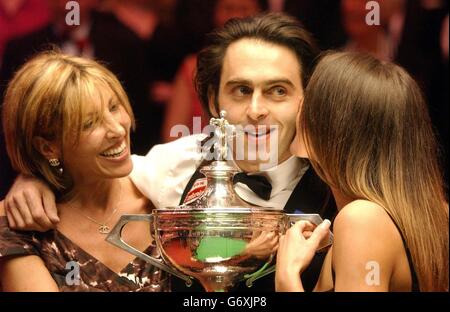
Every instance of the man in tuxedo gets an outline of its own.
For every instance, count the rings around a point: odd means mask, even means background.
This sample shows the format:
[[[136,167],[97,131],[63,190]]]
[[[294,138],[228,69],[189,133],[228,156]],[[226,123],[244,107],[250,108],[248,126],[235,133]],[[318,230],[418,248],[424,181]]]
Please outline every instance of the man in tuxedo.
[[[258,17],[232,20],[211,37],[211,43],[198,55],[198,71],[196,77],[196,84],[200,99],[212,116],[218,116],[219,111],[226,110],[229,123],[243,127],[243,152],[229,162],[238,166],[242,171],[241,178],[235,182],[235,190],[242,199],[255,206],[276,208],[289,213],[318,213],[324,218],[332,219],[336,212],[335,203],[327,187],[316,175],[306,159],[297,158],[290,153],[290,146],[294,139],[296,117],[303,100],[303,92],[313,68],[318,51],[309,35],[295,19],[284,15],[271,14]],[[204,176],[198,170],[203,160],[199,147],[207,135],[200,134],[184,137],[170,143],[154,146],[146,156],[133,155],[133,171],[130,177],[138,189],[153,202],[157,208],[171,207],[194,200],[200,196],[205,187]],[[47,228],[57,222],[55,203],[42,199],[53,196],[45,185],[32,178],[22,177],[17,180],[5,202],[8,211],[14,211],[16,226],[20,229],[32,229],[36,224],[41,228]],[[307,271],[303,272],[302,279],[306,289],[312,290],[319,275],[324,255],[318,254]],[[278,142],[268,152],[276,162],[269,167],[266,159],[250,152],[250,146],[262,145],[269,141]],[[251,290],[274,291],[273,274],[256,281]],[[41,217],[33,220],[19,220],[22,213]],[[188,290],[175,279],[173,283],[174,290]],[[244,285],[238,285],[237,290],[245,290]],[[33,203],[31,210],[27,203]]]

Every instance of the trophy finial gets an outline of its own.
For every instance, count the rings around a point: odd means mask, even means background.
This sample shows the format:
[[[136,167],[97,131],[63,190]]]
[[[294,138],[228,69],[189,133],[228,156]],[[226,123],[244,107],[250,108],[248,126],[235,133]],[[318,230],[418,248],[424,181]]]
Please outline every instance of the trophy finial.
[[[221,118],[210,118],[210,125],[216,126],[215,127],[214,133],[217,140],[214,144],[214,149],[217,156],[217,160],[226,160],[228,148],[227,131],[233,130],[232,126],[229,123],[225,118],[227,114],[225,110],[221,110],[219,114]]]

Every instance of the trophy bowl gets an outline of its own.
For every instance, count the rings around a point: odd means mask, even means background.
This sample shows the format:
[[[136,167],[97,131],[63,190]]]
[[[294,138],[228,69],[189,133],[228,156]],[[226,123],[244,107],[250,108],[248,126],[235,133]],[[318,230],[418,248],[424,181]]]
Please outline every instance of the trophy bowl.
[[[107,237],[107,241],[184,280],[189,287],[192,283],[192,278],[198,279],[206,291],[228,291],[238,282],[245,280],[248,287],[257,279],[274,271],[273,261],[278,244],[279,235],[284,234],[287,228],[293,223],[299,220],[307,220],[315,224],[320,224],[321,220],[320,216],[315,214],[286,214],[278,210],[267,208],[229,208],[176,208],[154,209],[151,215],[123,215],[118,223]],[[145,254],[124,242],[121,237],[121,231],[129,221],[145,220],[150,222],[152,234],[162,258],[155,258]],[[330,236],[323,242],[319,248],[331,245],[332,235],[330,231]]]
[[[278,211],[266,209],[244,208],[233,208],[219,209],[209,208],[207,209],[182,209],[160,210],[155,212],[155,231],[157,236],[156,241],[164,261],[185,274],[194,277],[202,284],[206,291],[225,291],[232,287],[238,281],[250,278],[253,274],[271,263],[276,250],[279,233],[284,232],[284,215]]]

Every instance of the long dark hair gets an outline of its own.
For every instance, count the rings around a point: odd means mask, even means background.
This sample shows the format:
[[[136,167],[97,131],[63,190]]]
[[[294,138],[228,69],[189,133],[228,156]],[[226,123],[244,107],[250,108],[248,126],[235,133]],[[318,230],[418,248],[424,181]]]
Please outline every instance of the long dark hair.
[[[392,217],[398,226],[411,253],[422,291],[448,291],[449,243],[449,214],[442,175],[437,158],[437,145],[424,99],[419,87],[407,72],[395,64],[382,62],[368,55],[344,52],[328,54],[319,61],[307,87],[298,125],[304,140],[314,168],[321,178],[348,198],[369,200],[383,207]]]

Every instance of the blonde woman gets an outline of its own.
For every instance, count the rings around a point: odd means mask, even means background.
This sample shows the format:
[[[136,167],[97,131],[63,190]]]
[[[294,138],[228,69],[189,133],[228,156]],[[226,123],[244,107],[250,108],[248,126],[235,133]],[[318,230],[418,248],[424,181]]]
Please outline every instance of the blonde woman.
[[[325,259],[315,291],[360,291],[448,291],[448,238],[449,217],[442,176],[437,159],[437,148],[426,106],[419,88],[412,78],[400,67],[390,63],[385,63],[366,55],[347,53],[331,53],[320,60],[309,82],[297,124],[297,137],[291,147],[292,152],[301,157],[308,157],[317,173],[332,189],[339,211],[333,223],[335,240]],[[276,286],[278,291],[303,291],[300,275],[312,257],[317,246],[330,224],[326,222],[314,229],[311,224],[300,222],[290,229],[280,241],[277,259]]]
[[[8,154],[14,168],[22,174],[43,179],[56,191],[60,221],[55,229],[44,233],[32,232],[17,232],[9,229],[8,223],[14,223],[13,218],[6,218],[4,204],[0,201],[0,283],[5,291],[161,291],[170,289],[169,281],[164,273],[106,242],[105,236],[123,213],[148,213],[151,209],[150,203],[134,186],[128,177],[132,167],[130,156],[130,131],[135,122],[127,96],[115,76],[105,68],[93,61],[67,56],[53,52],[47,52],[32,59],[19,70],[8,86],[2,112],[4,131]],[[135,224],[125,231],[125,240],[150,254],[157,255],[147,224]],[[21,216],[25,219],[30,219],[32,214]]]

